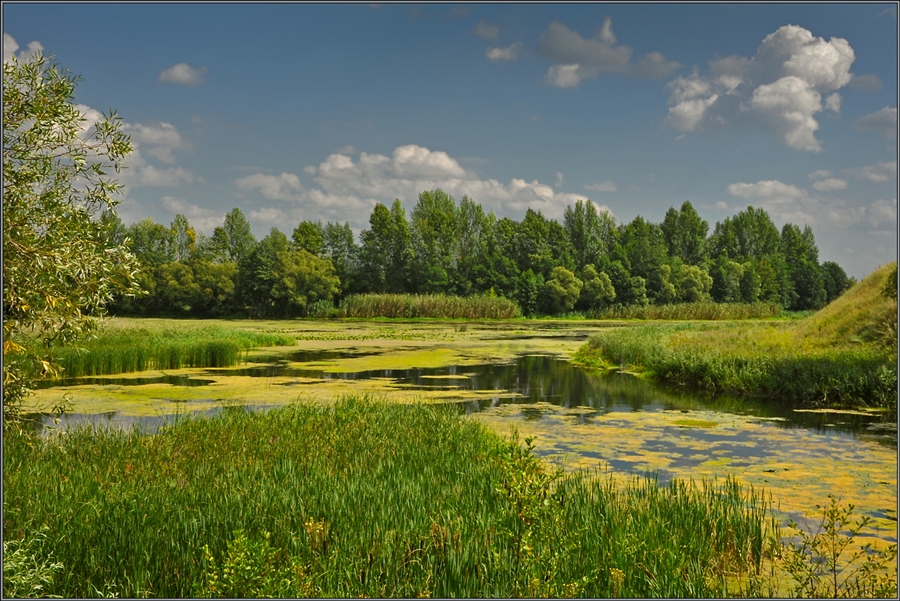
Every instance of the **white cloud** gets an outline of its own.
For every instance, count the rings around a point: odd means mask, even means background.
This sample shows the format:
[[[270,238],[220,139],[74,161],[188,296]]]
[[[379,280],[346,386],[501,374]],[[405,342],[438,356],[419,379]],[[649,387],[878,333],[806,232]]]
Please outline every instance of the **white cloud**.
[[[828,170],[818,170],[813,172],[808,175],[809,178],[814,180],[827,178],[831,176],[832,172]]]
[[[193,173],[180,167],[173,167],[161,169],[149,164],[129,168],[122,172],[121,180],[126,185],[132,187],[144,186],[155,187],[171,187],[193,182],[198,179]]]
[[[865,115],[854,122],[854,126],[859,130],[880,132],[887,138],[896,137],[897,133],[898,115],[898,108],[886,106],[878,111]]]
[[[161,121],[158,125],[125,124],[124,129],[131,137],[133,143],[136,148],[145,147],[146,154],[154,157],[166,163],[171,164],[175,162],[173,150],[185,147],[182,137],[175,126]]]
[[[303,191],[303,187],[298,176],[288,173],[282,173],[277,176],[258,173],[239,179],[235,182],[238,188],[244,191],[258,190],[263,197],[272,200],[295,200],[299,198],[299,194]]]
[[[583,186],[585,189],[594,191],[603,192],[616,192],[618,189],[617,185],[611,181],[606,181],[602,182]]]
[[[488,59],[495,62],[504,61],[514,61],[518,59],[521,53],[523,46],[521,42],[516,42],[505,48],[488,48],[485,54]]]
[[[3,37],[3,62],[7,63],[14,55],[19,63],[29,60],[33,55],[42,54],[44,49],[40,42],[36,41],[30,42],[25,50],[16,55],[16,51],[20,48],[18,44],[12,36],[4,32]]]
[[[862,228],[862,230],[896,228],[896,199],[893,203],[881,200],[866,205],[843,198],[822,198],[811,195],[803,189],[774,180],[755,182],[755,184],[741,183],[730,184],[727,188],[730,195],[742,198],[767,211],[776,224],[792,223],[803,226],[807,224],[817,231],[830,231]],[[825,182],[841,182],[841,180],[832,179]],[[827,190],[836,190],[844,188],[834,187]]]
[[[565,207],[586,196],[554,191],[553,186],[538,181],[513,178],[506,185],[494,179],[482,179],[473,171],[463,168],[458,160],[441,151],[434,151],[418,145],[405,145],[397,148],[389,155],[361,152],[358,159],[339,153],[333,154],[317,165],[308,167],[303,171],[312,176],[316,186],[302,186],[298,176],[286,172],[278,176],[259,173],[237,180],[237,187],[248,192],[256,191],[264,198],[286,202],[285,211],[288,218],[305,219],[311,214],[321,215],[324,220],[349,221],[357,229],[368,227],[367,221],[376,202],[389,203],[398,198],[410,207],[422,191],[440,188],[458,200],[466,195],[500,216],[520,216],[528,208],[541,211],[550,218],[561,218]],[[562,184],[561,173],[556,179],[557,186]],[[273,212],[261,216],[273,217]]]
[[[749,58],[733,56],[711,61],[707,74],[701,76],[697,70],[690,77],[680,77],[670,82],[669,115],[668,124],[682,132],[701,130],[705,125],[722,124],[737,119],[749,119],[766,125],[790,147],[801,150],[818,152],[822,147],[815,134],[820,127],[815,115],[825,108],[839,113],[842,100],[837,90],[849,84],[854,79],[850,69],[856,55],[847,40],[834,37],[827,41],[796,25],[785,25],[764,38],[755,55]]]
[[[487,41],[490,41],[498,39],[500,32],[500,27],[490,24],[486,21],[483,20],[478,22],[472,32],[473,34],[478,36]]]
[[[843,190],[847,188],[847,182],[848,181],[836,178],[829,178],[821,181],[817,181],[812,184],[814,188],[820,191],[828,191]]]
[[[162,71],[158,77],[158,81],[183,85],[190,87],[196,87],[204,83],[208,67],[202,66],[198,68],[191,67],[188,63],[182,62]]]
[[[554,61],[544,78],[545,84],[557,87],[576,87],[582,79],[594,79],[605,73],[617,73],[631,76],[646,77],[658,77],[667,75],[680,67],[679,63],[666,59],[661,53],[653,52],[642,57],[636,63],[632,61],[633,49],[625,45],[617,45],[617,39],[612,29],[612,20],[607,17],[594,38],[586,39],[559,21],[552,21],[538,40],[537,49],[540,54]]]
[[[886,182],[897,177],[897,164],[888,162],[880,162],[873,165],[843,170],[844,172],[858,179],[862,179],[878,183]]]
[[[853,75],[849,85],[851,88],[863,91],[876,91],[883,88],[883,84],[880,79],[876,74],[866,74],[862,75]]]
[[[216,227],[221,226],[224,221],[225,214],[218,211],[203,208],[197,205],[188,203],[183,197],[164,196],[161,200],[163,206],[174,214],[182,214],[187,218],[190,224],[195,230],[211,235]]]
[[[283,210],[272,207],[263,207],[257,210],[251,210],[248,216],[250,221],[273,227],[277,227],[284,232],[285,222],[288,222],[288,217]]]

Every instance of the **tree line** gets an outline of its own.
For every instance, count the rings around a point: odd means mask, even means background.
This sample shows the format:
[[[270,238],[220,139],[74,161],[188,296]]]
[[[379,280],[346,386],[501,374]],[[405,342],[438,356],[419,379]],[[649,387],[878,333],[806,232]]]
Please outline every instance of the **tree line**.
[[[561,223],[529,208],[521,221],[498,217],[467,197],[458,202],[440,189],[422,192],[409,215],[397,199],[390,207],[378,202],[358,240],[348,224],[303,220],[289,236],[274,227],[262,240],[256,240],[242,211],[235,207],[210,237],[197,233],[179,213],[168,228],[148,218],[126,227],[112,211],[100,216],[111,244],[125,244],[141,263],[138,279],[146,294],[139,297],[119,296],[110,308],[115,314],[151,315],[287,317],[314,314],[351,294],[378,293],[497,295],[516,300],[526,315],[598,310],[611,305],[640,305],[688,302],[770,302],[791,310],[816,310],[840,295],[853,282],[836,262],[820,262],[812,229],[788,223],[779,231],[765,210],[750,206],[710,228],[689,201],[668,210],[661,224],[651,223],[639,215],[626,225],[585,199],[567,207]]]

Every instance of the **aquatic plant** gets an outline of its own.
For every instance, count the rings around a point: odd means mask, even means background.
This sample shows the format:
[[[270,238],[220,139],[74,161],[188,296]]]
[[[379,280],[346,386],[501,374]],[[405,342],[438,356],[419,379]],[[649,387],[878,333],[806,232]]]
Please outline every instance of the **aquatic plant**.
[[[155,369],[176,369],[184,367],[225,367],[239,364],[245,350],[256,347],[290,345],[296,340],[290,335],[215,326],[197,325],[189,322],[180,326],[168,324],[158,325],[149,320],[141,320],[139,326],[104,328],[95,339],[73,346],[50,349],[62,369],[60,377],[72,377],[114,374]]]
[[[349,296],[342,301],[337,317],[367,318],[383,317],[392,318],[420,318],[509,319],[521,316],[521,312],[515,301],[495,296],[477,296],[463,297],[438,294],[415,295],[405,294],[367,294]]]
[[[728,320],[769,318],[778,317],[782,312],[781,306],[776,303],[731,303],[695,302],[693,303],[678,303],[659,305],[613,305],[596,310],[588,312],[587,316],[592,319],[626,319],[649,320]]]
[[[648,597],[719,596],[730,572],[754,570],[773,526],[761,494],[729,483],[676,483],[660,488],[654,480],[638,479],[619,487],[600,473],[557,476],[532,457],[530,449],[502,439],[448,407],[420,404],[406,406],[350,398],[326,407],[296,405],[259,414],[235,408],[208,419],[187,417],[151,436],[134,432],[83,429],[43,438],[16,431],[4,440],[4,539],[27,539],[46,527],[46,551],[63,566],[43,593],[86,598],[109,590],[123,596],[185,597],[201,594],[243,596],[316,595],[326,597],[489,597],[527,595]]]

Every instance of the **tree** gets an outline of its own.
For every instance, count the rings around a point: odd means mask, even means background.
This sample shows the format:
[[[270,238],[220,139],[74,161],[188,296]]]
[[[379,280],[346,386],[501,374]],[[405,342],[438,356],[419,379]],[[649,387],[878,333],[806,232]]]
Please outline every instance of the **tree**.
[[[563,313],[571,310],[580,295],[583,283],[574,273],[562,266],[557,266],[550,272],[550,278],[544,283],[544,310],[548,313]]]
[[[370,228],[361,232],[360,267],[361,287],[367,292],[390,293],[409,292],[409,279],[413,253],[410,228],[400,201],[396,199],[390,209],[378,202],[369,218]]]
[[[272,227],[269,234],[258,243],[239,265],[238,284],[238,295],[243,306],[252,315],[270,316],[275,310],[275,303],[270,295],[275,282],[275,274],[278,252],[289,251],[289,240],[278,228]]]
[[[190,225],[186,217],[181,214],[177,214],[172,223],[170,228],[172,233],[172,249],[175,261],[185,261],[190,258],[195,248],[197,237],[195,230]]]
[[[669,255],[674,258],[679,258],[687,265],[703,265],[707,259],[707,243],[708,223],[699,216],[690,202],[686,200],[678,211],[671,206],[666,214],[663,222],[660,226],[667,246]]]
[[[277,252],[273,273],[272,287],[269,294],[273,302],[275,315],[286,317],[304,315],[309,304],[319,300],[330,300],[340,292],[340,284],[331,261],[317,257],[304,250]]]
[[[837,263],[830,261],[826,261],[822,263],[821,268],[826,294],[826,303],[830,303],[844,293],[850,286],[850,280],[846,273]]]
[[[324,244],[323,257],[330,259],[335,269],[336,274],[339,278],[343,294],[348,294],[357,291],[358,283],[358,261],[359,249],[355,242],[353,231],[347,222],[342,226],[337,223],[328,222],[324,228]]]
[[[598,272],[593,264],[587,264],[582,272],[583,287],[581,291],[581,299],[586,308],[593,309],[610,304],[616,297],[615,290],[609,277],[605,272]]]
[[[807,224],[802,231],[798,226],[788,223],[782,228],[781,239],[782,250],[793,291],[789,308],[793,310],[807,310],[820,308],[825,304],[827,296],[824,282],[818,260],[818,249],[811,229]]]
[[[226,215],[223,225],[215,228],[211,241],[217,257],[221,262],[227,262],[240,263],[250,253],[257,243],[252,233],[250,225],[240,208],[235,208]]]
[[[32,377],[57,371],[46,351],[53,344],[70,344],[96,329],[96,319],[118,291],[138,295],[136,259],[123,243],[116,244],[108,235],[108,224],[99,219],[103,210],[114,212],[121,185],[107,173],[111,169],[117,173],[123,160],[133,149],[118,117],[112,112],[97,122],[89,125],[74,103],[76,78],[39,54],[21,63],[14,57],[3,64],[3,391],[4,413],[14,414],[26,394]],[[27,349],[21,335],[27,330],[35,331],[44,349]]]
[[[446,292],[455,278],[456,262],[456,253],[459,237],[459,226],[455,201],[452,197],[440,189],[420,193],[411,217],[411,230],[417,288],[419,292],[431,293]]]
[[[324,250],[325,238],[325,233],[321,221],[312,222],[304,219],[293,231],[292,236],[292,241],[296,250],[304,250],[315,256],[321,256]]]

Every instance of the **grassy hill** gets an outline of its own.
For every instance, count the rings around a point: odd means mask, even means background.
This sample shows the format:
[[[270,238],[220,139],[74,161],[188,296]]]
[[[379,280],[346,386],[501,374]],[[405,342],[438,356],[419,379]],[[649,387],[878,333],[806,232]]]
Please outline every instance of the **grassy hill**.
[[[797,324],[796,334],[801,337],[817,338],[822,343],[833,345],[848,343],[888,343],[892,340],[896,344],[897,301],[884,295],[883,290],[891,274],[897,267],[898,263],[894,262],[881,267],[849,289],[840,297],[818,312]]]

